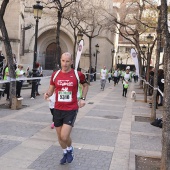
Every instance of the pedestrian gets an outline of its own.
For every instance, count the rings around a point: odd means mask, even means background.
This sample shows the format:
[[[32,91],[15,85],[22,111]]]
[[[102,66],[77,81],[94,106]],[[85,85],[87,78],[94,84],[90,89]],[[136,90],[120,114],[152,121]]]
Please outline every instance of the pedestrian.
[[[21,80],[17,80],[16,83],[16,97],[19,98],[21,97],[21,90],[24,80],[21,79],[25,77],[25,71],[23,70],[23,66],[22,65],[18,65],[18,68],[16,70],[16,78],[19,78]]]
[[[118,75],[119,77],[118,73],[118,69],[116,68],[113,74],[114,80],[114,87],[117,83],[118,85]]]
[[[158,87],[161,91],[163,94],[164,90],[164,70],[163,69],[159,69],[158,72]],[[157,92],[157,102],[158,106],[163,106],[163,96],[158,90]]]
[[[5,57],[4,56],[0,50],[0,76],[2,76],[3,72],[2,74],[3,70],[3,65]],[[2,77],[1,78],[2,80]]]
[[[13,62],[15,70],[17,69],[17,62],[16,55],[14,54],[12,54],[13,58]]]
[[[31,95],[31,99],[35,99],[35,97],[40,95],[38,90],[39,84],[39,80],[41,79],[34,79],[33,81],[32,79],[32,83],[35,85],[32,85]],[[40,63],[36,62],[35,67],[35,69],[32,74],[33,74],[33,77],[41,77],[40,73],[38,67],[39,69],[39,64]]]
[[[56,129],[57,134],[59,143],[63,150],[63,156],[61,160],[60,159],[60,164],[71,163],[73,160],[74,156],[72,144],[72,141],[70,137],[71,132],[77,115],[78,110],[78,106],[80,108],[84,106],[85,106],[85,100],[88,90],[88,85],[84,75],[80,72],[78,72],[79,80],[83,87],[82,92],[82,96],[78,103],[77,95],[78,89],[78,82],[74,69],[70,68],[73,63],[73,59],[70,53],[67,52],[62,54],[61,59],[61,70],[59,71],[57,76],[55,76],[56,72],[53,73],[51,77],[50,84],[48,91],[43,95],[45,99],[49,98],[53,93],[55,88],[56,96],[56,98],[54,110],[54,125]]]
[[[112,79],[112,74],[110,70],[108,73],[108,78],[109,84],[111,79]]]
[[[51,129],[54,129],[54,113],[55,99],[56,95],[55,90],[55,88],[53,94],[53,95],[48,98],[47,99],[48,103],[49,101],[49,108],[52,115],[52,120]]]
[[[43,70],[41,64],[39,64],[38,70],[41,77],[43,77]],[[39,79],[38,84],[38,85],[42,85],[40,83],[41,79]]]
[[[9,81],[5,83],[5,88],[4,93],[8,95],[7,96],[6,100],[10,101],[8,100],[10,100],[9,96],[10,96],[9,92],[10,94],[10,80],[9,71],[8,64],[7,64],[4,69],[3,74],[3,79],[7,81]]]
[[[104,90],[106,82],[106,77],[107,79],[108,72],[106,68],[106,66],[104,66],[102,70],[101,68],[100,75],[101,89]]]
[[[126,97],[127,94],[127,90],[129,85],[130,73],[130,68],[128,65],[126,68],[126,71],[123,77],[123,92],[122,96]]]

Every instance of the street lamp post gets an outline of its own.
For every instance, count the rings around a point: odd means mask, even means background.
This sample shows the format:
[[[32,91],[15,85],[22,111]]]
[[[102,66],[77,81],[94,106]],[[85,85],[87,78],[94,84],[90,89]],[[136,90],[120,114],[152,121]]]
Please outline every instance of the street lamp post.
[[[94,81],[96,81],[96,77],[97,67],[97,55],[99,52],[99,45],[97,44],[95,45],[96,51],[96,57],[95,64],[95,68]]]
[[[79,44],[83,37],[83,33],[80,31],[78,31],[77,36],[77,40],[78,44]]]
[[[36,75],[36,71],[37,67],[36,69],[37,52],[37,47],[38,31],[38,23],[40,18],[41,20],[41,18],[43,7],[44,6],[40,5],[40,1],[36,1],[36,4],[34,5],[33,6],[34,17],[36,21],[35,32],[35,38],[34,51],[33,66],[33,77],[34,77],[38,76]],[[31,97],[35,98],[36,94],[35,96],[36,90],[36,84],[37,80],[33,80],[32,82],[32,86]]]
[[[128,59],[130,58],[127,54],[126,62],[126,66],[127,68]]]
[[[146,78],[147,82],[149,82],[149,74],[150,64],[151,56],[150,45],[152,42],[154,38],[153,35],[152,37],[150,33],[147,37],[148,50],[147,55],[147,63]],[[147,96],[148,86],[149,85],[145,84],[145,90],[144,101],[147,102]]]
[[[119,65],[120,56],[118,56],[118,61],[117,67],[118,69]]]
[[[112,59],[111,72],[111,74],[113,70],[113,66],[114,56],[115,50],[114,49],[112,50],[111,48]]]
[[[122,57],[120,59],[121,61],[120,65],[120,69],[122,69],[122,65],[123,61],[122,63]]]
[[[144,60],[145,53],[147,49],[148,48],[144,45],[140,48],[142,48],[143,58],[143,70],[142,68],[143,72],[143,75],[145,75],[145,71]]]

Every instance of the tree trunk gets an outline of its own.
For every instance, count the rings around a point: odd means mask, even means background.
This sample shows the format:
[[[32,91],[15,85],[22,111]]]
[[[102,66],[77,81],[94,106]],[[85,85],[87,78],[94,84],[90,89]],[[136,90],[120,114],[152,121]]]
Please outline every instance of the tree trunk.
[[[74,38],[75,42],[74,40],[73,54],[73,67],[75,67],[76,56],[76,52],[77,38],[75,30],[76,31],[74,28]]]
[[[157,93],[158,89],[157,91],[158,83],[158,76],[157,72],[158,74],[159,64],[160,57],[161,41],[161,31],[162,33],[161,28],[161,10],[159,9],[160,10],[158,18],[157,33],[157,46],[156,61],[154,72],[155,72],[154,77],[154,84],[153,95],[152,104],[151,115],[150,120],[151,122],[155,120],[156,119],[156,115],[157,99]]]
[[[151,52],[149,51],[150,47],[148,45],[147,59],[147,64],[146,77],[146,81],[149,82],[149,74],[150,64],[151,56]],[[147,102],[147,95],[148,85],[149,84],[145,83],[144,88],[144,102],[148,103]]]
[[[89,36],[89,69],[88,82],[90,85],[90,77],[92,65],[91,58],[91,47],[92,41],[92,37]]]
[[[57,68],[58,70],[58,66],[59,68],[61,64],[60,63],[61,54],[60,39],[60,32],[61,22],[62,16],[62,12],[60,9],[58,12],[58,20],[57,24],[56,37],[56,62],[54,70],[55,69]]]
[[[165,40],[164,49],[164,72],[165,76],[164,93],[164,106],[163,119],[163,123],[162,142],[162,153],[161,166],[161,170],[168,170],[170,167],[170,90],[169,86],[170,82],[170,43],[169,45],[170,39],[170,34],[168,30],[168,26],[167,21],[168,23],[168,17],[167,19],[168,12],[167,1],[163,0],[161,0],[162,22],[161,26],[162,25],[164,40]]]
[[[9,75],[11,79],[12,80],[14,80],[16,77],[15,73],[15,69],[13,61],[13,56],[12,49],[9,38],[7,30],[5,24],[4,19],[3,19],[6,8],[9,2],[9,0],[4,0],[1,5],[0,14],[0,27],[1,31],[4,44],[7,57],[7,61],[9,70]],[[12,104],[12,100],[15,100],[16,98],[16,81],[12,81],[10,83],[10,108]]]

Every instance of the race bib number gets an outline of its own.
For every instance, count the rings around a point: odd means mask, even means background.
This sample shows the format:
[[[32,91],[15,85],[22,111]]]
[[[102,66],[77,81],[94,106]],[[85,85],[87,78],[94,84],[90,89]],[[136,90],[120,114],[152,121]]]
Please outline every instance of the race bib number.
[[[61,102],[71,102],[72,100],[72,92],[59,91],[58,94],[58,101]]]

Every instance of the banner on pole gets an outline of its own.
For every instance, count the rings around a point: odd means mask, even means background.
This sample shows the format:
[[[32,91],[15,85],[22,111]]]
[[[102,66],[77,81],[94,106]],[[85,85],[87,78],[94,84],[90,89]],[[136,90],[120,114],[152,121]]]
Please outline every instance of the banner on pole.
[[[132,48],[131,51],[131,56],[133,61],[135,65],[136,71],[136,76],[137,74],[139,78],[139,66],[137,52],[135,51],[136,50]]]
[[[83,45],[84,43],[83,42],[85,41],[81,40],[78,46],[76,59],[75,66],[75,70],[77,70],[81,56],[83,49]]]

